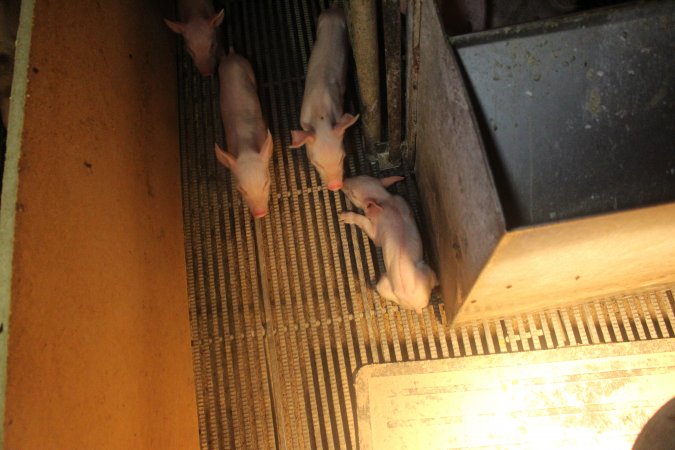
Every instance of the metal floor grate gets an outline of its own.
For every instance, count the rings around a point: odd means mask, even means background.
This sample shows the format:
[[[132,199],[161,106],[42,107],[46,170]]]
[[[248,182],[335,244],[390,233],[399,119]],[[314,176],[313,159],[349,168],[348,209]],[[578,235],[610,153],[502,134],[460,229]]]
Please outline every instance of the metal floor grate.
[[[223,144],[216,80],[202,79],[192,68],[188,55],[179,51],[180,125],[185,238],[193,354],[202,448],[355,448],[357,444],[355,412],[354,373],[367,364],[553,348],[569,345],[675,337],[674,299],[671,291],[666,290],[498,321],[480,322],[449,328],[441,302],[437,301],[420,317],[381,300],[371,287],[383,269],[382,256],[361,232],[337,222],[337,213],[350,208],[343,196],[323,189],[304,152],[287,149],[291,128],[297,125],[305,71],[315,31],[315,17],[328,2],[297,0],[230,1],[223,3],[226,11],[226,43],[249,58],[256,74],[264,114],[274,137],[273,179],[270,215],[256,226],[240,200],[229,173],[217,165],[213,150],[214,137]],[[366,162],[356,126],[348,135],[347,174],[373,173],[373,168]],[[416,216],[420,218],[414,176],[395,188],[410,201]]]

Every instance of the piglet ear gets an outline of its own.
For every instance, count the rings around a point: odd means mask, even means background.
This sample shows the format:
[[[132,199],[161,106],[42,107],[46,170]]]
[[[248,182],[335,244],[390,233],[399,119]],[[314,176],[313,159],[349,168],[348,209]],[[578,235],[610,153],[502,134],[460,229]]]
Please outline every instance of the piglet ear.
[[[224,9],[220,9],[222,10],[216,14],[212,17],[211,17],[209,21],[209,25],[213,28],[217,28],[218,27],[222,24],[224,17]]]
[[[185,24],[178,22],[173,21],[166,19],[164,19],[164,21],[169,28],[174,32],[182,35],[185,30]]]
[[[364,207],[365,215],[370,218],[379,216],[383,211],[383,208],[377,203],[373,200],[369,199],[365,201],[365,209]]]
[[[289,147],[292,148],[299,148],[307,143],[312,144],[314,143],[316,138],[314,132],[312,131],[296,130],[292,130],[291,133],[292,137],[292,141]]]
[[[272,136],[269,130],[270,129],[268,129],[265,141],[264,142],[260,152],[261,157],[265,160],[269,160],[272,158],[273,152],[273,141]]]
[[[350,114],[346,113],[339,120],[334,127],[333,130],[339,138],[345,135],[346,129],[353,125],[358,119],[359,115],[354,116]]]
[[[228,168],[232,170],[236,165],[236,158],[232,154],[225,151],[217,144],[215,144],[215,151],[217,159],[221,164]]]
[[[386,177],[379,180],[382,185],[386,188],[400,181],[403,181],[405,178],[401,176],[389,176],[391,177]]]

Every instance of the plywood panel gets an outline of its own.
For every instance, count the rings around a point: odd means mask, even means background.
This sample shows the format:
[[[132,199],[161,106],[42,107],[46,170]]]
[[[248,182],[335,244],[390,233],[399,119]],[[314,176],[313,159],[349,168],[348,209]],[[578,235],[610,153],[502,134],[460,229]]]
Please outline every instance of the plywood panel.
[[[504,231],[505,226],[503,216],[474,116],[455,56],[446,42],[436,10],[435,1],[425,1],[422,5],[420,48],[418,127],[416,146],[416,168],[419,191],[430,234],[431,249],[436,265],[448,317],[452,320]]]
[[[141,448],[184,449],[198,447],[196,410],[190,350],[182,228],[176,94],[175,36],[166,30],[160,18],[172,10],[160,1],[48,2],[36,1],[18,192],[9,351],[5,448]]]
[[[509,315],[538,310],[554,305],[571,304],[590,298],[611,295],[655,285],[664,285],[675,281],[675,219],[675,203],[605,215],[513,231],[504,236],[472,289],[457,318],[458,322]]]

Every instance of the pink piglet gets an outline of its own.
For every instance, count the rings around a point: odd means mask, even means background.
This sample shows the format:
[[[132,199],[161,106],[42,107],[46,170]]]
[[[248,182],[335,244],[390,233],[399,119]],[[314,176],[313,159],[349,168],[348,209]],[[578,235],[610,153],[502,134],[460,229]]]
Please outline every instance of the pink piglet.
[[[377,284],[377,292],[384,298],[399,304],[402,308],[412,309],[419,313],[428,305],[433,288],[438,285],[436,274],[423,260],[422,242],[414,218],[408,205],[402,197],[390,194],[385,188],[405,178],[396,176],[379,179],[366,176],[359,176],[345,180],[343,190],[353,204],[364,211],[365,215],[349,212],[340,213],[341,220],[348,224],[354,224],[361,228],[376,245],[382,248],[386,273],[382,275]]]

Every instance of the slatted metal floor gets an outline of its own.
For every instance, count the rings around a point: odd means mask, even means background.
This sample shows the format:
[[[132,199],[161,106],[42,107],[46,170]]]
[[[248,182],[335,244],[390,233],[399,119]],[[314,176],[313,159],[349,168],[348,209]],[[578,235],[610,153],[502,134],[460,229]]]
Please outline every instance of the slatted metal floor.
[[[224,144],[218,101],[218,80],[200,78],[183,50],[179,51],[180,127],[185,237],[193,355],[202,448],[356,448],[354,373],[365,364],[443,358],[675,336],[674,300],[671,290],[663,289],[651,293],[509,319],[448,327],[441,302],[436,301],[419,317],[379,298],[372,285],[383,270],[382,255],[361,232],[338,222],[337,213],[351,207],[343,195],[322,189],[317,173],[309,165],[305,152],[288,149],[291,128],[297,127],[306,67],[315,33],[315,19],[329,1],[307,0],[233,0],[221,3],[226,12],[225,41],[250,60],[256,74],[263,110],[274,138],[270,215],[255,224],[240,200],[229,172],[218,166],[213,153],[214,139]],[[347,175],[377,172],[365,157],[357,126],[347,136]],[[414,176],[407,172],[408,178],[394,189],[408,199],[420,220]]]

